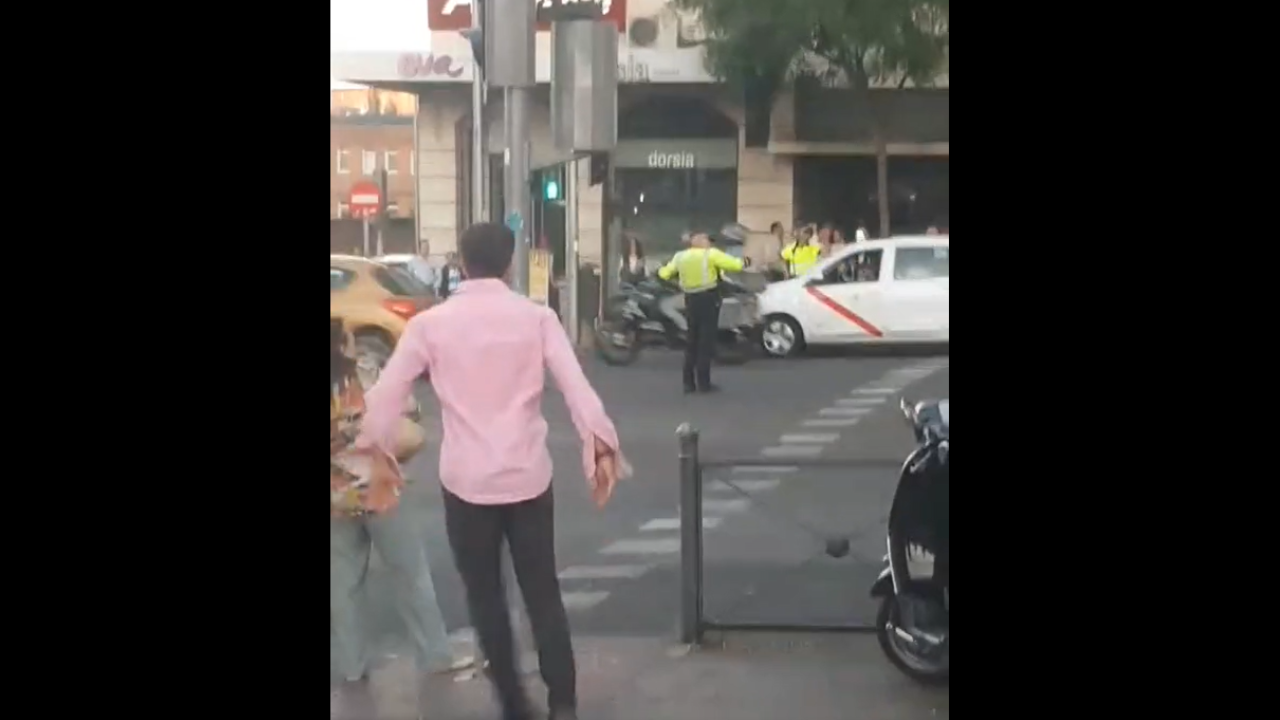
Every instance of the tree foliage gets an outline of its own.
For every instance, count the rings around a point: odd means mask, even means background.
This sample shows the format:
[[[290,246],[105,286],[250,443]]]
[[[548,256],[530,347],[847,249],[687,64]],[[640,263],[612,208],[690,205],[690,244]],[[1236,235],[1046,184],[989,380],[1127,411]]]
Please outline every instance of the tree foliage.
[[[871,88],[888,84],[926,86],[946,67],[949,47],[949,0],[669,0],[677,10],[698,15],[705,32],[708,71],[769,105],[783,85],[800,77],[811,77],[858,92],[868,108],[877,162],[877,190],[881,235],[890,234],[886,140],[877,106],[867,94]]]
[[[949,45],[949,0],[670,0],[675,8],[698,15],[707,35],[706,50],[709,71],[732,85],[766,81],[776,87],[799,76],[815,76],[860,90],[884,82],[928,84],[945,64]]]

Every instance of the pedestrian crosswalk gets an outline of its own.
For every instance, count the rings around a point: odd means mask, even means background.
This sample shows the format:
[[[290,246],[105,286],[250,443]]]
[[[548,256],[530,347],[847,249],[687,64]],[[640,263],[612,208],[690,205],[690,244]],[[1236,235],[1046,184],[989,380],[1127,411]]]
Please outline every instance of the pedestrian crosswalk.
[[[765,458],[778,458],[784,462],[774,465],[747,465],[730,468],[731,480],[708,479],[703,488],[703,531],[715,531],[736,515],[749,511],[754,497],[774,491],[801,470],[798,466],[784,464],[785,458],[814,459],[870,415],[884,408],[891,398],[903,391],[905,387],[946,367],[947,361],[931,360],[919,362],[887,372],[882,377],[832,400],[830,404],[801,421],[799,430],[782,434],[774,444],[763,447],[759,454]],[[584,612],[606,601],[612,592],[610,584],[640,579],[660,564],[675,562],[680,550],[680,518],[675,514],[663,517],[653,517],[639,524],[636,536],[617,539],[598,550],[602,562],[568,567],[559,573],[566,607],[571,612]],[[931,566],[932,557],[913,551],[909,556],[913,573]]]

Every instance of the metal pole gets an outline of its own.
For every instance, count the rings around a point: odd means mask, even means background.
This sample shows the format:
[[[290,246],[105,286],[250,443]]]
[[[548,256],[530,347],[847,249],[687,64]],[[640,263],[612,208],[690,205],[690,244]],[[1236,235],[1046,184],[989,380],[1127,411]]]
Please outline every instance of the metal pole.
[[[479,63],[473,63],[472,99],[471,114],[472,121],[471,164],[471,218],[474,223],[484,222],[488,218],[487,185],[485,180],[487,168],[487,131],[484,108],[485,90],[485,78]],[[483,13],[477,5],[472,7],[472,28],[481,30]]]
[[[603,239],[601,268],[602,276],[601,287],[602,291],[601,306],[611,297],[618,292],[620,263],[620,250],[622,243],[622,227],[621,200],[616,178],[615,157],[611,151],[608,158],[607,172],[603,190],[605,207],[605,234]]]
[[[578,342],[580,325],[578,304],[579,294],[578,221],[578,183],[579,161],[575,158],[567,161],[565,176],[565,273],[564,291],[560,295],[562,319],[571,342],[576,346]]]
[[[378,167],[375,173],[376,182],[379,188],[379,206],[376,219],[376,244],[377,256],[381,257],[384,253],[384,235],[388,225],[389,187],[387,170],[379,157]]]
[[[370,222],[367,214],[365,214],[362,221],[363,229],[363,257],[370,257]]]
[[[702,572],[702,482],[698,456],[699,432],[688,423],[682,423],[677,430],[679,445],[680,498],[680,546],[681,584],[679,628],[679,639],[682,644],[695,644],[701,641],[703,621]]]
[[[529,212],[530,205],[529,190],[529,152],[530,108],[532,104],[532,88],[513,87],[507,89],[505,95],[506,107],[504,111],[506,148],[504,156],[506,175],[505,181],[506,211],[508,220],[513,226],[516,242],[513,255],[511,280],[513,289],[518,293],[529,295],[529,235],[530,231]],[[531,25],[528,32],[534,32]]]

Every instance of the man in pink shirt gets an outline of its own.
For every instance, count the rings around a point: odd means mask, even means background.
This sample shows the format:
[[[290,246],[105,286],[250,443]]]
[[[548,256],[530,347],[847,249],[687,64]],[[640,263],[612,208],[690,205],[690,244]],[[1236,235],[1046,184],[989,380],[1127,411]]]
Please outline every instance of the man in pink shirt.
[[[622,463],[616,430],[584,373],[555,313],[511,291],[506,284],[514,247],[514,234],[504,226],[483,222],[466,229],[459,242],[464,278],[451,298],[411,320],[375,386],[367,393],[363,431],[356,446],[381,450],[373,484],[396,483],[392,462],[402,409],[417,377],[428,376],[441,406],[443,430],[440,469],[447,533],[466,592],[471,618],[506,720],[526,720],[534,716],[517,671],[507,603],[501,580],[501,544],[507,542],[536,641],[541,674],[547,686],[551,719],[576,719],[576,672],[567,620],[558,583],[553,529],[552,463],[546,444],[547,424],[539,409],[547,369],[560,388],[583,444],[582,466],[599,506],[609,499]]]

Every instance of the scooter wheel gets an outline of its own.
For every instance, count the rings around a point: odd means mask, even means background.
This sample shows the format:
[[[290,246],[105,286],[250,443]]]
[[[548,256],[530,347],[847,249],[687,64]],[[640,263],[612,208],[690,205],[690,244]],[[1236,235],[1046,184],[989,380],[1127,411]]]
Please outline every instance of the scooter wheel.
[[[920,655],[912,650],[910,641],[899,636],[896,629],[899,622],[899,609],[896,595],[891,594],[883,598],[876,619],[876,635],[882,649],[892,664],[909,677],[923,684],[934,685],[946,684],[949,680],[949,649],[943,648],[936,657],[928,657]]]
[[[634,363],[638,357],[641,349],[640,339],[634,328],[620,329],[611,327],[602,323],[596,329],[594,335],[594,343],[598,356],[607,364],[613,366],[625,366]],[[614,337],[617,333],[625,336],[624,340],[620,342]]]

